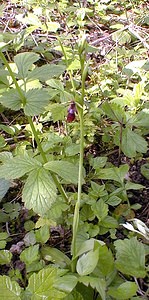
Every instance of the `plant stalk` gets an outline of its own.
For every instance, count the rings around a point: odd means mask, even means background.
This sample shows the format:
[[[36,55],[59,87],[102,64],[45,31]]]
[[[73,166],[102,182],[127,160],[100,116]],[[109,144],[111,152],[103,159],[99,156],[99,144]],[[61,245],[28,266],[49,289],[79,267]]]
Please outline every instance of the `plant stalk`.
[[[73,234],[71,251],[72,253],[72,272],[75,272],[77,259],[76,254],[77,256],[76,242],[78,229],[79,223],[79,213],[81,202],[82,183],[83,181],[83,169],[84,149],[84,129],[83,110],[84,101],[85,91],[85,81],[87,73],[89,62],[85,65],[84,64],[84,54],[83,57],[80,55],[81,69],[81,80],[82,84],[81,91],[81,97],[80,104],[78,107],[78,111],[80,122],[80,151],[79,166],[78,185],[78,194],[77,201],[75,206],[73,222]]]

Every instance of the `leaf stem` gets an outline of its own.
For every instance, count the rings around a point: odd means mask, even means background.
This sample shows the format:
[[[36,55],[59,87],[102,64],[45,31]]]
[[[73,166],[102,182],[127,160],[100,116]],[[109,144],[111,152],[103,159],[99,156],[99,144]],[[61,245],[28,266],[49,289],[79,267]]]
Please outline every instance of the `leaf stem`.
[[[4,55],[0,50],[0,57],[6,67],[7,68],[10,75],[12,79],[17,91],[20,96],[23,105],[27,104],[26,103],[26,99],[23,93],[23,92],[18,84],[18,83],[11,68]],[[44,163],[46,163],[48,161],[45,153],[42,147],[39,139],[38,134],[36,130],[32,119],[31,116],[27,116],[28,120],[29,123],[32,131],[34,135],[34,137],[36,141],[39,152],[41,155]],[[54,173],[51,173],[51,175],[53,179],[54,182],[63,198],[68,202],[68,198],[65,192],[65,191],[59,181],[57,177]]]

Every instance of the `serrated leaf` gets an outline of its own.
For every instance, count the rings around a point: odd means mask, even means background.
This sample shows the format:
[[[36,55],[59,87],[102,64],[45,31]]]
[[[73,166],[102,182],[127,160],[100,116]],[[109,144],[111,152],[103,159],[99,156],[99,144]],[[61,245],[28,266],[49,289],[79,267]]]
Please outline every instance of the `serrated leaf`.
[[[46,106],[48,105],[49,101],[49,96],[47,91],[43,89],[32,89],[28,91],[27,91],[25,96],[26,98],[26,104],[24,106],[24,113],[29,116],[32,116],[37,115],[44,112]]]
[[[48,106],[50,113],[51,111],[53,121],[55,122],[60,120],[64,120],[65,119],[66,109],[64,105],[56,103],[57,104],[53,104],[49,106],[51,107]]]
[[[1,180],[0,178],[0,200],[4,197],[8,190],[10,186],[10,181],[6,180],[2,178]]]
[[[65,152],[67,156],[72,156],[78,154],[80,151],[80,145],[78,144],[73,144],[75,143],[71,144],[70,146],[66,147]]]
[[[31,246],[25,249],[21,252],[20,257],[21,261],[22,261],[27,265],[28,265],[38,260],[39,258],[39,245],[35,245]]]
[[[137,278],[143,278],[146,276],[145,265],[145,252],[144,245],[140,242],[137,241],[137,237],[136,239],[135,237],[130,239],[118,240],[114,242],[116,249],[116,268],[121,272],[127,275],[133,276]]]
[[[108,212],[108,205],[105,203],[104,202],[101,198],[100,200],[99,200],[91,206],[94,213],[97,217],[99,220],[100,221],[102,220],[107,216]]]
[[[1,265],[8,264],[11,262],[12,254],[9,250],[0,250],[0,263]]]
[[[76,268],[78,273],[80,276],[89,275],[91,273],[92,273],[96,266],[98,262],[99,256],[99,249],[97,249],[94,251],[92,250],[87,253],[85,253],[78,259]]]
[[[127,173],[129,169],[129,167],[126,163],[125,165],[122,165],[118,168],[119,167],[107,168],[100,170],[97,172],[98,178],[108,180],[113,180],[118,182],[122,184],[124,180],[125,176]]]
[[[22,102],[20,96],[17,91],[18,90],[13,89],[9,89],[9,91],[4,92],[0,98],[0,103],[4,106],[11,109],[16,111],[20,109],[22,105]]]
[[[21,293],[21,289],[18,283],[14,281],[11,280],[10,277],[3,275],[5,276],[0,276],[0,299],[3,300],[21,300],[21,296],[20,298]]]
[[[0,174],[6,179],[14,179],[19,178],[35,169],[40,167],[41,165],[41,163],[35,159],[30,157],[27,155],[25,156],[17,156],[13,158],[8,160],[5,164],[0,166]]]
[[[29,52],[25,52],[17,54],[14,58],[14,62],[16,63],[18,70],[18,74],[21,79],[25,79],[28,75],[28,72],[32,65],[34,63],[39,59],[39,55],[35,53]]]
[[[149,109],[144,109],[141,111],[133,118],[132,123],[133,125],[137,127],[139,126],[146,127],[148,128],[149,126]]]
[[[146,153],[148,145],[144,138],[140,135],[136,133],[128,128],[124,128],[122,131],[122,144],[121,148],[125,155],[129,157],[134,157],[136,156],[136,152],[142,153]]]
[[[60,93],[60,91],[64,91],[64,87],[61,81],[56,79],[49,79],[51,80],[47,80],[46,83],[51,87],[59,91]]]
[[[87,286],[91,285],[92,288],[97,290],[100,295],[102,300],[106,300],[106,283],[104,279],[98,277],[86,276],[82,276],[79,278],[79,282],[83,283],[86,287]]]
[[[103,168],[106,164],[107,160],[107,157],[95,157],[97,158],[92,158],[90,164],[95,169]]]
[[[29,79],[39,79],[41,81],[48,81],[46,80],[50,79],[54,77],[58,77],[59,76],[65,71],[66,67],[63,65],[47,64],[49,65],[44,65],[40,67],[36,67],[34,70],[29,73],[28,78]]]
[[[131,189],[135,190],[139,190],[145,188],[143,185],[135,183],[128,181],[125,185],[125,189],[127,190],[131,190]]]
[[[42,243],[42,244],[47,242],[50,236],[49,230],[49,226],[47,225],[45,225],[39,229],[35,231],[36,242],[38,243]]]
[[[106,245],[102,245],[101,247],[100,245],[99,252],[99,257],[98,266],[97,266],[99,270],[100,270],[103,275],[104,276],[108,276],[114,269],[114,261],[112,253],[110,249],[108,249]]]
[[[126,117],[124,109],[119,105],[115,103],[113,103],[105,102],[102,106],[102,108],[108,117],[109,117],[114,121],[121,123],[125,123],[126,121]]]
[[[45,169],[41,168],[37,170],[33,170],[30,174],[24,186],[22,198],[25,203],[26,208],[31,209],[33,209],[36,213],[40,215],[44,215],[51,207],[52,203],[56,200],[56,188],[49,174]]]
[[[35,273],[29,277],[29,283],[27,289],[31,293],[32,297],[31,299],[33,300],[48,299],[46,300],[63,299],[66,295],[66,293],[61,291],[56,287],[56,289],[54,286],[59,276],[57,268],[55,268],[50,266],[48,267],[43,269],[36,274],[37,273]]]
[[[77,184],[78,180],[78,166],[76,166],[72,163],[65,161],[49,161],[48,163],[44,164],[44,168],[49,170],[55,173],[64,179],[68,183],[72,183]]]
[[[112,296],[112,298],[119,300],[125,300],[129,299],[133,296],[136,295],[137,290],[138,288],[136,283],[135,282],[131,282],[127,281],[118,286],[114,287],[110,287],[108,291],[108,295]]]

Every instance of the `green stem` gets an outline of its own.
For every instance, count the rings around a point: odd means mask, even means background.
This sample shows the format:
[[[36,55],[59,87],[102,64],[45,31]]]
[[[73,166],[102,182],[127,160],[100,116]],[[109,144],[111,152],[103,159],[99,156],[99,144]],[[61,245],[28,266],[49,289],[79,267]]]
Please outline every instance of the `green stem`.
[[[26,99],[23,93],[23,92],[18,84],[18,83],[11,68],[8,63],[3,53],[0,50],[0,57],[3,62],[7,68],[15,86],[17,91],[20,96],[23,105],[24,107],[26,103]],[[36,130],[32,119],[29,115],[28,117],[28,121],[32,130],[34,137],[36,141],[39,152],[41,155],[44,163],[48,162],[46,155],[42,147]],[[65,191],[62,186],[59,182],[56,175],[53,173],[51,173],[53,180],[63,198],[68,202],[68,198],[65,192]]]
[[[65,49],[63,46],[63,45],[59,37],[57,37],[57,39],[59,43],[62,50],[63,55],[64,55],[65,62],[67,69],[69,66],[68,61]],[[71,84],[72,86],[73,92],[75,95],[75,88],[73,79],[72,74],[73,73],[69,70],[67,70],[70,77]]]
[[[76,241],[79,223],[79,213],[81,201],[82,184],[83,174],[83,168],[84,148],[84,131],[83,112],[83,108],[85,92],[85,80],[87,72],[88,66],[88,62],[84,68],[84,64],[83,60],[81,66],[82,64],[81,73],[82,73],[81,78],[82,85],[81,92],[81,97],[80,106],[78,106],[78,110],[80,122],[80,151],[79,166],[78,185],[78,194],[77,201],[75,206],[73,222],[73,231],[72,246],[71,251],[72,249],[72,257],[73,255],[72,262],[72,272],[75,272],[77,259],[76,254],[77,256],[76,249]],[[80,56],[80,60],[82,59]]]

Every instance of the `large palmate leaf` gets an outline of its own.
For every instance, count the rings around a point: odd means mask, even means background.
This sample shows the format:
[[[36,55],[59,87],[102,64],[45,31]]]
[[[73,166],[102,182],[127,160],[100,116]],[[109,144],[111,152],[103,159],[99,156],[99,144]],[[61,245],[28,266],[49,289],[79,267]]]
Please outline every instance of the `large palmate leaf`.
[[[0,166],[0,177],[7,179],[14,179],[19,178],[33,170],[40,167],[41,165],[41,163],[35,159],[30,157],[27,155],[25,156],[18,156],[8,160],[7,162]]]
[[[44,168],[56,173],[57,174],[65,180],[66,180],[67,183],[72,183],[77,184],[78,180],[78,166],[76,166],[72,163],[65,161],[50,161],[44,165]]]
[[[61,65],[49,64],[51,65],[47,64],[49,65],[44,65],[40,67],[37,67],[29,73],[28,78],[29,79],[39,79],[41,81],[46,81],[51,78],[60,76],[65,70],[67,68],[63,65]]]
[[[39,55],[35,53],[28,52],[25,52],[17,54],[14,58],[14,62],[16,63],[18,70],[18,74],[21,79],[25,79],[27,77],[29,69],[31,68],[32,64],[38,60],[39,59]]]
[[[138,242],[136,237],[134,237],[134,238],[115,241],[116,253],[116,266],[119,271],[125,274],[133,276],[139,278],[139,277],[143,278],[146,276],[145,265],[145,252],[144,245],[140,242]]]
[[[48,172],[44,168],[40,168],[31,172],[30,172],[29,176],[24,186],[22,198],[25,203],[26,208],[31,209],[33,209],[37,214],[44,215],[50,208],[52,204],[56,199],[56,188],[54,183]]]
[[[129,167],[127,164],[123,165],[122,165],[118,168],[119,167],[107,168],[97,171],[98,178],[108,180],[113,180],[118,182],[122,184],[124,180],[125,176],[127,173],[129,169]]]
[[[11,280],[10,277],[3,275],[5,276],[0,276],[0,299],[3,300],[21,300],[21,289],[18,283],[14,281]]]
[[[24,113],[29,116],[32,116],[37,115],[44,112],[46,106],[48,105],[49,101],[49,96],[47,91],[43,89],[32,89],[28,91],[27,92],[25,96],[26,98],[26,103],[24,107]]]
[[[16,90],[14,89],[9,89],[9,91],[4,92],[0,98],[0,103],[4,106],[11,109],[16,111],[20,109],[22,105],[22,102],[20,96]]]
[[[62,299],[69,293],[70,293],[77,283],[77,278],[73,275],[67,275],[61,276],[67,272],[68,271],[59,270],[54,267],[50,266],[44,269],[43,269],[36,274],[31,275],[29,279],[29,283],[27,289],[31,294],[31,300],[45,299],[49,300]]]

